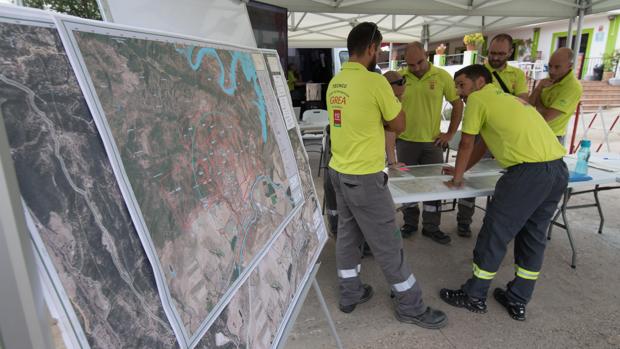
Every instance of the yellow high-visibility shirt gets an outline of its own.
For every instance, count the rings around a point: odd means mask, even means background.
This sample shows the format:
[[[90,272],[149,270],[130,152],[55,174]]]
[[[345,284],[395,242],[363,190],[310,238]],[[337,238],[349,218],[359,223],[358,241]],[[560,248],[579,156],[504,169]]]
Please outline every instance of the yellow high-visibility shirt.
[[[505,65],[507,66],[502,70],[497,72],[509,91],[510,94],[517,96],[521,94],[528,94],[528,89],[527,82],[525,74],[521,69],[509,65]],[[501,86],[493,74],[496,69],[492,68],[487,62],[483,65],[491,72],[493,79],[493,84],[501,90]]]
[[[559,111],[563,113],[547,123],[557,136],[565,136],[567,125],[571,117],[576,109],[582,94],[583,89],[580,83],[574,75],[572,69],[567,75],[558,82],[550,86],[543,89],[540,96],[542,104],[547,108],[551,108]]]
[[[289,90],[289,91],[293,91],[295,88],[295,84],[297,81],[297,79],[294,71],[290,71],[290,69],[287,73],[287,83]]]
[[[454,82],[452,77],[448,72],[429,63],[431,68],[419,79],[412,73],[407,68],[400,70],[400,74],[406,78],[405,90],[401,99],[404,111],[407,119],[406,122],[407,126],[405,131],[399,135],[400,139],[413,142],[433,142],[440,134],[441,115],[444,96],[447,101],[452,102],[459,98],[457,94]]]
[[[328,166],[340,173],[358,175],[376,173],[385,169],[385,140],[383,122],[392,120],[397,117],[401,110],[401,105],[395,96],[387,80],[380,74],[368,71],[364,66],[355,62],[347,62],[342,65],[342,70],[330,82],[326,94],[328,111],[330,123],[332,157]]]
[[[492,84],[487,84],[481,89],[470,94],[467,100],[463,119],[462,132],[471,135],[481,135],[491,153],[504,168],[523,163],[545,162],[561,158],[565,155],[566,151],[546,122],[533,106],[515,96],[506,93]]]

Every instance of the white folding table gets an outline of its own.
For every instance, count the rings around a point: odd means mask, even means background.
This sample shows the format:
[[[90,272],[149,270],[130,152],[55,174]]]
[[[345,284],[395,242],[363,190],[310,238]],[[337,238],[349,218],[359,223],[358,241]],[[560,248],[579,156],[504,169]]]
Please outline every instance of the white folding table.
[[[388,183],[395,204],[403,204],[427,201],[445,200],[485,196],[489,197],[493,195],[497,181],[501,177],[503,170],[494,159],[482,160],[465,174],[464,185],[457,189],[447,187],[444,182],[449,180],[452,176],[442,175],[442,168],[447,164],[419,165],[387,170],[390,179]],[[548,238],[550,239],[552,227],[557,226],[566,229],[572,251],[571,267],[575,268],[576,262],[576,252],[569,225],[566,215],[566,210],[590,207],[596,207],[600,218],[599,233],[602,233],[604,218],[598,193],[602,191],[620,188],[620,186],[613,186],[603,187],[604,184],[611,184],[620,182],[620,154],[606,157],[619,160],[615,162],[610,161],[601,163],[602,159],[596,155],[592,156],[592,162],[589,167],[588,174],[592,179],[585,181],[569,182],[566,192],[549,228]],[[595,202],[591,204],[569,206],[568,202],[572,196],[593,193]],[[564,159],[569,169],[574,167],[575,161],[574,157],[569,156]],[[561,214],[564,223],[556,222]],[[593,187],[593,189],[581,190],[585,187]],[[617,170],[613,165],[614,164],[618,166]]]

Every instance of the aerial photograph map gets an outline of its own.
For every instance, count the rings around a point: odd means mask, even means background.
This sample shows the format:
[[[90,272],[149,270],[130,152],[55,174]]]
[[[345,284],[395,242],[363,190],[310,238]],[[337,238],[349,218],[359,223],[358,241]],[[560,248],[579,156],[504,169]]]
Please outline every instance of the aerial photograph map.
[[[223,299],[243,273],[258,260],[260,252],[282,230],[300,207],[294,203],[281,153],[274,135],[272,122],[283,122],[280,116],[275,120],[268,110],[251,53],[246,51],[154,40],[147,37],[129,37],[82,30],[71,30],[81,57],[108,126],[111,139],[118,152],[109,156],[118,159],[128,180],[157,257],[157,263],[171,297],[171,301],[190,339],[205,329],[205,323],[216,315],[212,311]]]
[[[39,235],[43,246],[36,246],[37,256],[48,254],[52,265],[45,266],[56,273],[60,282],[53,287],[65,293],[64,311],[75,314],[76,322],[67,325],[66,331],[83,332],[84,341],[79,347],[104,348],[168,348],[176,346],[175,334],[171,328],[163,308],[150,264],[126,208],[105,150],[61,42],[57,31],[50,23],[32,22],[0,14],[0,108],[0,120],[6,127],[20,190],[27,211],[36,229],[29,232]]]
[[[287,310],[294,305],[294,297],[300,290],[313,259],[326,235],[324,227],[315,220],[315,213],[319,210],[318,201],[311,196],[306,202],[302,211],[291,221],[282,234],[280,234],[274,244],[230,302],[200,342],[198,348],[268,348],[276,344],[279,327],[283,326]]]

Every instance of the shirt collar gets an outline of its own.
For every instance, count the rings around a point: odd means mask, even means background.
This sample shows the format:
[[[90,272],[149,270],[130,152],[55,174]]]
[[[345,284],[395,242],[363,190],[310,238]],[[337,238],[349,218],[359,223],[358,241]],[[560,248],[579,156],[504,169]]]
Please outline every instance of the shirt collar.
[[[506,67],[502,70],[501,71],[494,68],[487,62],[483,65],[492,73],[495,71],[499,72],[497,73],[507,72],[511,72],[513,69],[513,67],[508,64],[506,64]]]
[[[554,84],[555,85],[561,85],[566,83],[574,78],[574,74],[572,68],[561,80]]]
[[[361,70],[368,71],[363,65],[357,62],[352,62],[348,61],[344,63],[343,63],[342,67],[343,71],[344,69],[357,70]]]

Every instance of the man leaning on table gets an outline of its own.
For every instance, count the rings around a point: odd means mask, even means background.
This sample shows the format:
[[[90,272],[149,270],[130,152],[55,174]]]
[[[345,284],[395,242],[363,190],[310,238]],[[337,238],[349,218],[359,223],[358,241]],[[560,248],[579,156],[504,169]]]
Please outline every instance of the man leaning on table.
[[[499,179],[495,188],[493,199],[489,204],[473,252],[473,276],[458,289],[441,289],[440,296],[446,303],[478,313],[487,312],[486,298],[490,283],[497,273],[510,241],[514,239],[515,277],[507,285],[507,289],[495,288],[494,298],[508,310],[509,315],[516,320],[525,320],[525,308],[531,297],[542,267],[543,257],[547,240],[546,233],[551,219],[568,184],[568,172],[563,158],[565,150],[538,112],[526,102],[502,91],[491,83],[491,73],[481,65],[472,65],[455,72],[455,81],[459,95],[466,102],[461,137],[455,168],[445,168],[454,177],[445,184],[451,187],[461,187],[464,182],[464,172],[477,163],[488,148],[506,172]],[[475,138],[478,133],[483,141],[475,143]]]
[[[517,67],[510,66],[507,62],[513,54],[512,44],[513,40],[510,35],[503,33],[497,35],[491,40],[488,51],[488,58],[485,66],[492,76],[493,83],[498,89],[502,89],[504,92],[521,98],[527,101],[528,93],[527,81],[525,73]],[[458,200],[458,211],[457,218],[459,235],[464,236],[470,236],[471,232],[470,227],[475,210],[475,198],[464,198]]]
[[[582,94],[582,86],[575,76],[572,68],[572,64],[573,51],[568,48],[559,48],[551,57],[549,61],[549,77],[540,81],[532,92],[529,98],[529,102],[536,108],[549,125],[560,142],[564,145],[564,139],[568,122],[576,109]]]

